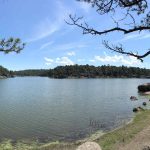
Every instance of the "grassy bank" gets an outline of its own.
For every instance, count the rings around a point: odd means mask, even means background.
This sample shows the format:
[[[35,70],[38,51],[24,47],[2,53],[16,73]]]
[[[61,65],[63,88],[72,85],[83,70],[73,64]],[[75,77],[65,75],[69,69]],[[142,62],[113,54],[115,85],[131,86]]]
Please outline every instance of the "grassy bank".
[[[73,143],[65,143],[53,142],[45,144],[40,144],[35,142],[34,144],[34,142],[30,143],[31,144],[24,142],[26,141],[18,141],[17,143],[13,143],[13,141],[9,140],[5,139],[7,140],[2,141],[0,144],[0,150],[75,150],[77,146],[77,144]]]
[[[117,148],[118,146],[126,144],[132,140],[137,133],[138,133],[146,127],[150,125],[150,110],[147,110],[137,113],[135,117],[131,123],[121,128],[115,130],[111,132],[105,134],[99,138],[95,140],[101,146],[103,150],[115,150],[119,149]],[[12,141],[8,140],[4,140],[4,141],[0,143],[0,150],[75,150],[78,145],[82,143],[83,142],[69,143],[62,143],[56,142],[45,144],[34,143],[28,144],[24,142],[20,141],[21,142],[13,143]]]
[[[117,147],[121,145],[127,144],[129,142],[133,139],[135,135],[150,125],[150,110],[147,110],[140,112],[136,114],[136,116],[131,123],[119,129],[113,131],[102,136],[100,139],[96,140],[101,146],[103,150],[115,150],[119,149]]]

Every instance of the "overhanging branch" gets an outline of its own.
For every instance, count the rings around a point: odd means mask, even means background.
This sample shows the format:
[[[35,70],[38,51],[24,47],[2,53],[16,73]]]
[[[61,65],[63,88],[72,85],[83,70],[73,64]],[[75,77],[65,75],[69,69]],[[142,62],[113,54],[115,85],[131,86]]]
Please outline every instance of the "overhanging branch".
[[[138,52],[136,53],[131,52],[133,51],[129,52],[125,51],[122,45],[121,44],[117,46],[115,45],[111,45],[107,42],[109,41],[103,41],[104,46],[108,49],[115,52],[126,55],[135,57],[142,62],[143,62],[143,58],[149,55],[150,55],[150,50],[149,50],[145,53],[143,55],[139,55]]]
[[[137,32],[146,31],[150,31],[150,12],[148,8],[149,8],[150,3],[148,3],[148,0],[77,0],[81,2],[86,2],[90,3],[93,7],[96,7],[96,11],[100,14],[98,15],[110,14],[115,24],[114,27],[102,30],[98,30],[93,27],[90,27],[88,23],[84,22],[82,22],[83,17],[78,17],[70,15],[69,16],[70,20],[65,22],[67,23],[67,24],[79,27],[83,30],[83,34],[101,35],[105,35],[114,32],[120,32],[124,34],[127,34]],[[104,42],[105,47],[112,51],[114,51],[121,54],[129,55],[135,57],[141,61],[142,62],[143,62],[143,58],[149,55],[150,55],[150,49],[145,53],[142,55],[138,54],[138,52],[129,52],[123,49],[122,45],[116,46],[112,45],[110,46],[108,42]],[[118,9],[124,15],[122,19],[121,20],[117,20],[112,16],[116,16],[114,14],[118,12]],[[131,21],[131,22],[128,21],[132,20]]]
[[[18,53],[25,47],[25,43],[22,43],[20,39],[16,38],[17,39],[12,38],[6,39],[8,40],[4,39],[0,40],[0,52],[4,52],[6,54],[12,52],[14,52]]]
[[[127,29],[122,28],[118,27],[113,27],[115,28],[108,29],[101,31],[99,31],[89,27],[87,23],[79,23],[80,19],[81,21],[83,17],[78,17],[77,19],[75,15],[75,17],[72,17],[72,15],[69,15],[70,21],[71,22],[66,21],[66,23],[70,25],[74,25],[82,29],[83,29],[83,34],[87,34],[98,35],[108,34],[107,33],[118,31],[119,32],[124,32],[122,33],[126,34],[138,31],[146,30],[150,30],[150,26],[134,26],[133,28]]]

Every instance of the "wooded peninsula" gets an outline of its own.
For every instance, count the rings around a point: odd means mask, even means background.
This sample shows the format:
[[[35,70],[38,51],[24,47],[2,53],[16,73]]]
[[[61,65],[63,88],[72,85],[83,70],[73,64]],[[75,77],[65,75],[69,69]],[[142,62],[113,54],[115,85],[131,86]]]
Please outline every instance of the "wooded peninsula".
[[[59,66],[53,69],[34,69],[17,71],[9,72],[15,76],[43,76],[53,78],[60,78],[58,79],[65,78],[150,78],[150,69],[141,68],[137,67],[131,67],[121,66],[119,67],[107,65],[99,66],[98,67],[89,65],[72,65],[68,66]]]

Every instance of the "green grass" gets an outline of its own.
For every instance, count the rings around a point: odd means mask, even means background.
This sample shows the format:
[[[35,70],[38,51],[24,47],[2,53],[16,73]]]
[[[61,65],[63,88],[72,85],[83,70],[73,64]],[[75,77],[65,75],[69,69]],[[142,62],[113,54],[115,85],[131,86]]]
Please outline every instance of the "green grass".
[[[27,142],[27,143],[24,141],[19,141],[16,143],[15,143],[11,140],[6,139],[4,140],[0,143],[0,150],[33,150],[37,148],[38,146],[38,144],[34,142],[29,142],[31,143]]]
[[[150,125],[150,110],[144,110],[146,111],[139,112],[131,123],[119,129],[113,131],[104,135],[99,139],[97,141],[100,145],[102,148],[102,150],[117,150],[117,146],[119,145],[126,144],[131,141],[133,137],[143,129],[148,126]]]
[[[4,141],[0,143],[0,150],[75,150],[77,146],[77,144],[73,143],[65,143],[53,142],[45,144],[41,144],[34,142],[27,143],[24,141],[18,141],[17,143],[13,143],[13,141],[5,139]]]

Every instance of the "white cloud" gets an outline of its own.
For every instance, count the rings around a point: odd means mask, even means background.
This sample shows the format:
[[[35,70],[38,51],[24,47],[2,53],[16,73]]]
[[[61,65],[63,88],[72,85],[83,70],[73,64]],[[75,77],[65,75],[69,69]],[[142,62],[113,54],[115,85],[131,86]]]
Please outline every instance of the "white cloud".
[[[59,57],[55,59],[53,59],[45,57],[46,58],[44,58],[46,62],[44,63],[47,65],[52,65],[52,63],[56,64],[57,65],[63,65],[61,66],[70,65],[74,65],[74,62],[70,59],[67,57]]]
[[[56,32],[60,30],[64,23],[64,19],[68,17],[68,14],[72,13],[71,12],[71,10],[60,1],[56,1],[57,11],[56,15],[54,19],[52,19],[49,17],[48,17],[40,22],[37,26],[34,27],[34,30],[32,34],[31,38],[27,39],[27,42],[32,42],[37,41],[52,35]]]
[[[52,64],[53,63],[48,62],[44,63],[48,66]]]
[[[118,42],[124,42],[128,40],[137,40],[150,38],[150,34],[147,32],[143,32],[141,33],[131,34],[126,36],[122,39],[115,41]]]
[[[52,51],[56,51],[54,52],[59,51],[61,50],[62,51],[71,51],[75,49],[78,49],[76,50],[81,49],[87,47],[88,45],[84,43],[78,42],[73,42],[71,43],[63,44],[52,46],[50,50]]]
[[[133,66],[137,66],[141,65],[141,62],[134,57],[130,56],[116,55],[110,56],[105,53],[105,56],[95,56],[94,60],[97,61],[99,61],[105,63],[110,63],[116,65],[122,65]]]
[[[141,37],[143,35],[137,34],[133,34],[131,35],[125,36],[125,38],[121,40],[124,41],[132,39],[137,39]]]
[[[56,58],[56,63],[60,65],[74,65],[74,62],[70,59],[67,57],[63,57],[59,58]]]
[[[148,33],[139,38],[141,39],[145,39],[150,38],[150,34]]]
[[[45,57],[44,60],[46,61],[46,65],[51,65],[54,61],[55,60]]]
[[[43,49],[53,44],[54,42],[55,41],[51,41],[49,42],[48,42],[44,44],[39,48],[42,49]]]
[[[95,62],[97,60],[92,59],[88,61],[92,62]]]
[[[75,56],[77,54],[73,51],[69,52],[66,54],[69,56]]]
[[[77,49],[87,47],[87,45],[82,43],[74,42],[75,43],[71,43],[63,44],[59,45],[54,48],[56,50],[64,50]]]
[[[38,26],[35,27],[35,31],[33,32],[33,36],[26,41],[28,42],[32,42],[37,41],[41,39],[45,38],[52,35],[54,33],[60,29],[60,27],[59,20],[56,20],[55,22],[51,20],[48,18],[45,19],[45,20],[41,22]]]
[[[45,57],[44,59],[48,62],[53,62],[53,59],[52,59]]]

